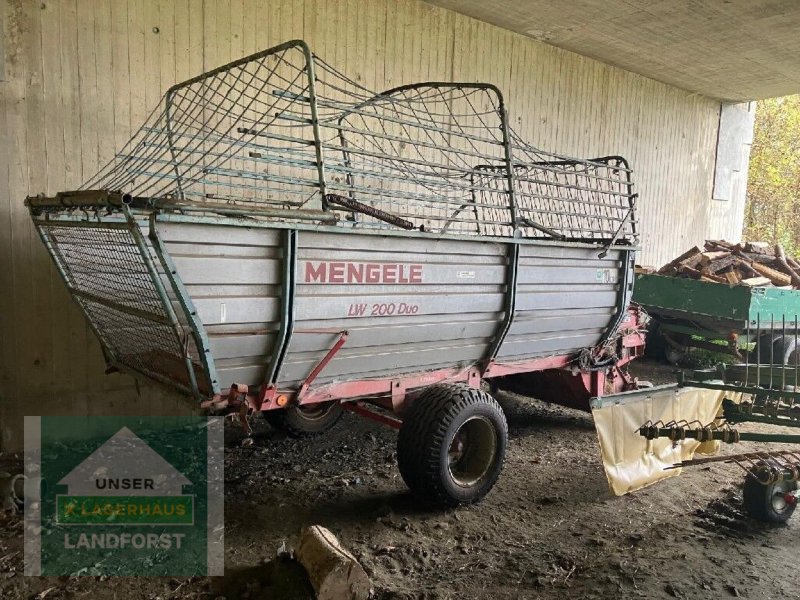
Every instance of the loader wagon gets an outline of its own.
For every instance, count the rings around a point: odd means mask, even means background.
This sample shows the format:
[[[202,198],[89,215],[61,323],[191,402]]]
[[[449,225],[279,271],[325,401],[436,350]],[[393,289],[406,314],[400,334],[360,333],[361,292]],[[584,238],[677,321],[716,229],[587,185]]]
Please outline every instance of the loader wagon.
[[[70,292],[101,342],[109,368],[154,380],[192,395],[206,410],[239,412],[246,428],[249,413],[262,412],[269,421],[297,435],[327,431],[345,409],[399,428],[398,461],[402,476],[413,492],[446,506],[477,501],[493,487],[501,471],[508,432],[502,410],[489,393],[498,387],[517,386],[533,373],[546,371],[566,382],[562,400],[589,410],[589,398],[633,386],[623,366],[642,350],[639,312],[629,311],[636,244],[635,195],[627,162],[616,155],[584,160],[536,150],[511,129],[501,91],[491,84],[425,82],[374,93],[311,53],[304,41],[291,41],[218,68],[172,87],[131,141],[97,174],[76,190],[26,199],[35,226]]]

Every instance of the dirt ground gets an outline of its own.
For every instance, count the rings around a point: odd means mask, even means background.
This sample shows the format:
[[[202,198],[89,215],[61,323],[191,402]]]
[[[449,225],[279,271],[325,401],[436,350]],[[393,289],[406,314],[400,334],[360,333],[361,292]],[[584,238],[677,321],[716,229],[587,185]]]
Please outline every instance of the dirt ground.
[[[499,399],[506,410],[511,438],[503,475],[495,489],[480,505],[443,512],[419,507],[409,496],[396,468],[395,431],[348,414],[330,435],[311,440],[295,441],[258,420],[255,444],[243,447],[241,431],[233,424],[226,431],[226,577],[183,579],[26,578],[22,574],[22,528],[18,517],[0,519],[0,598],[149,598],[313,598],[301,568],[276,554],[283,543],[291,549],[302,526],[318,523],[332,530],[361,562],[372,579],[376,599],[659,598],[796,598],[794,553],[800,552],[800,541],[793,536],[798,525],[769,526],[748,519],[741,511],[742,472],[735,466],[718,464],[690,469],[680,476],[625,497],[613,497],[608,490],[590,415],[502,393]],[[662,383],[675,379],[673,369],[644,360],[633,369],[640,378]],[[6,464],[18,458],[6,455]]]

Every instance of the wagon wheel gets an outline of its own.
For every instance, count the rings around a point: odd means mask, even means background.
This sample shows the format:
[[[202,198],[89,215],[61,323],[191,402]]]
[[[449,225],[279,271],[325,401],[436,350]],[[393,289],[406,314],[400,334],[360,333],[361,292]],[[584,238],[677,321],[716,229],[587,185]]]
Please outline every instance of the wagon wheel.
[[[403,479],[414,494],[441,506],[447,507],[477,502],[487,494],[495,484],[502,470],[507,440],[507,424],[502,410],[495,400],[486,392],[463,385],[437,385],[426,389],[408,410],[398,437],[398,466]]]
[[[287,433],[293,437],[308,437],[324,433],[331,429],[338,421],[344,413],[341,404],[337,402],[325,402],[306,405],[293,405],[284,409],[270,410],[262,413],[269,424],[273,427]]]
[[[674,335],[665,331],[661,330],[660,334],[664,342],[664,356],[668,363],[674,365],[678,365],[684,362],[687,358],[691,350],[690,346],[686,343],[688,340],[688,336],[681,335]]]
[[[746,511],[751,517],[765,522],[782,523],[787,521],[792,515],[796,507],[796,501],[795,493],[798,489],[798,483],[794,481],[781,481],[766,485],[760,482],[756,476],[748,473],[743,488],[743,504]],[[766,469],[766,466],[762,463],[759,469]]]
[[[766,334],[758,341],[757,353],[759,362],[763,364],[794,365],[796,361],[800,362],[800,357],[797,356],[798,348],[798,338],[794,335],[783,335],[779,334],[773,335]]]

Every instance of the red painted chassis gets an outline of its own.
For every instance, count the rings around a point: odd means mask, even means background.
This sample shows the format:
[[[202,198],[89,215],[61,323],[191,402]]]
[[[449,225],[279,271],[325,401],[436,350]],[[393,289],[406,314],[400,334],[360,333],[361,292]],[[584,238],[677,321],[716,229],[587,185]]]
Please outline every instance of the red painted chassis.
[[[626,371],[627,364],[644,353],[646,316],[640,308],[631,305],[618,334],[608,346],[594,349],[593,355],[598,361],[613,355],[615,361],[609,366],[581,369],[575,356],[554,356],[509,363],[490,361],[484,365],[407,374],[392,378],[335,382],[313,387],[313,383],[347,341],[348,331],[341,331],[336,342],[309,374],[297,390],[280,390],[274,386],[253,387],[241,384],[233,384],[228,392],[203,403],[203,408],[215,412],[238,412],[245,430],[250,433],[247,417],[252,412],[282,409],[290,405],[307,405],[324,402],[341,401],[346,410],[389,426],[400,429],[402,416],[419,391],[429,386],[440,383],[465,383],[477,389],[485,379],[498,388],[530,392],[547,401],[589,411],[589,399],[635,389],[638,382]],[[369,404],[391,412],[395,417],[370,409]]]

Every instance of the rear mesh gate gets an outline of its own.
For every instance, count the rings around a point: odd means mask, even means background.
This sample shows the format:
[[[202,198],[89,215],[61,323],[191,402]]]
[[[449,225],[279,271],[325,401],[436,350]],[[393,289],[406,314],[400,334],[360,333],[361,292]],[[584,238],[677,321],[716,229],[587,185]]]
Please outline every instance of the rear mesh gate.
[[[156,249],[150,240],[142,234],[139,224],[128,214],[126,219],[81,221],[54,219],[36,219],[35,224],[72,296],[80,306],[101,343],[108,362],[113,366],[134,371],[199,397],[213,396],[215,386],[209,375],[208,354],[204,349],[198,321],[187,313],[175,276],[164,269]]]

